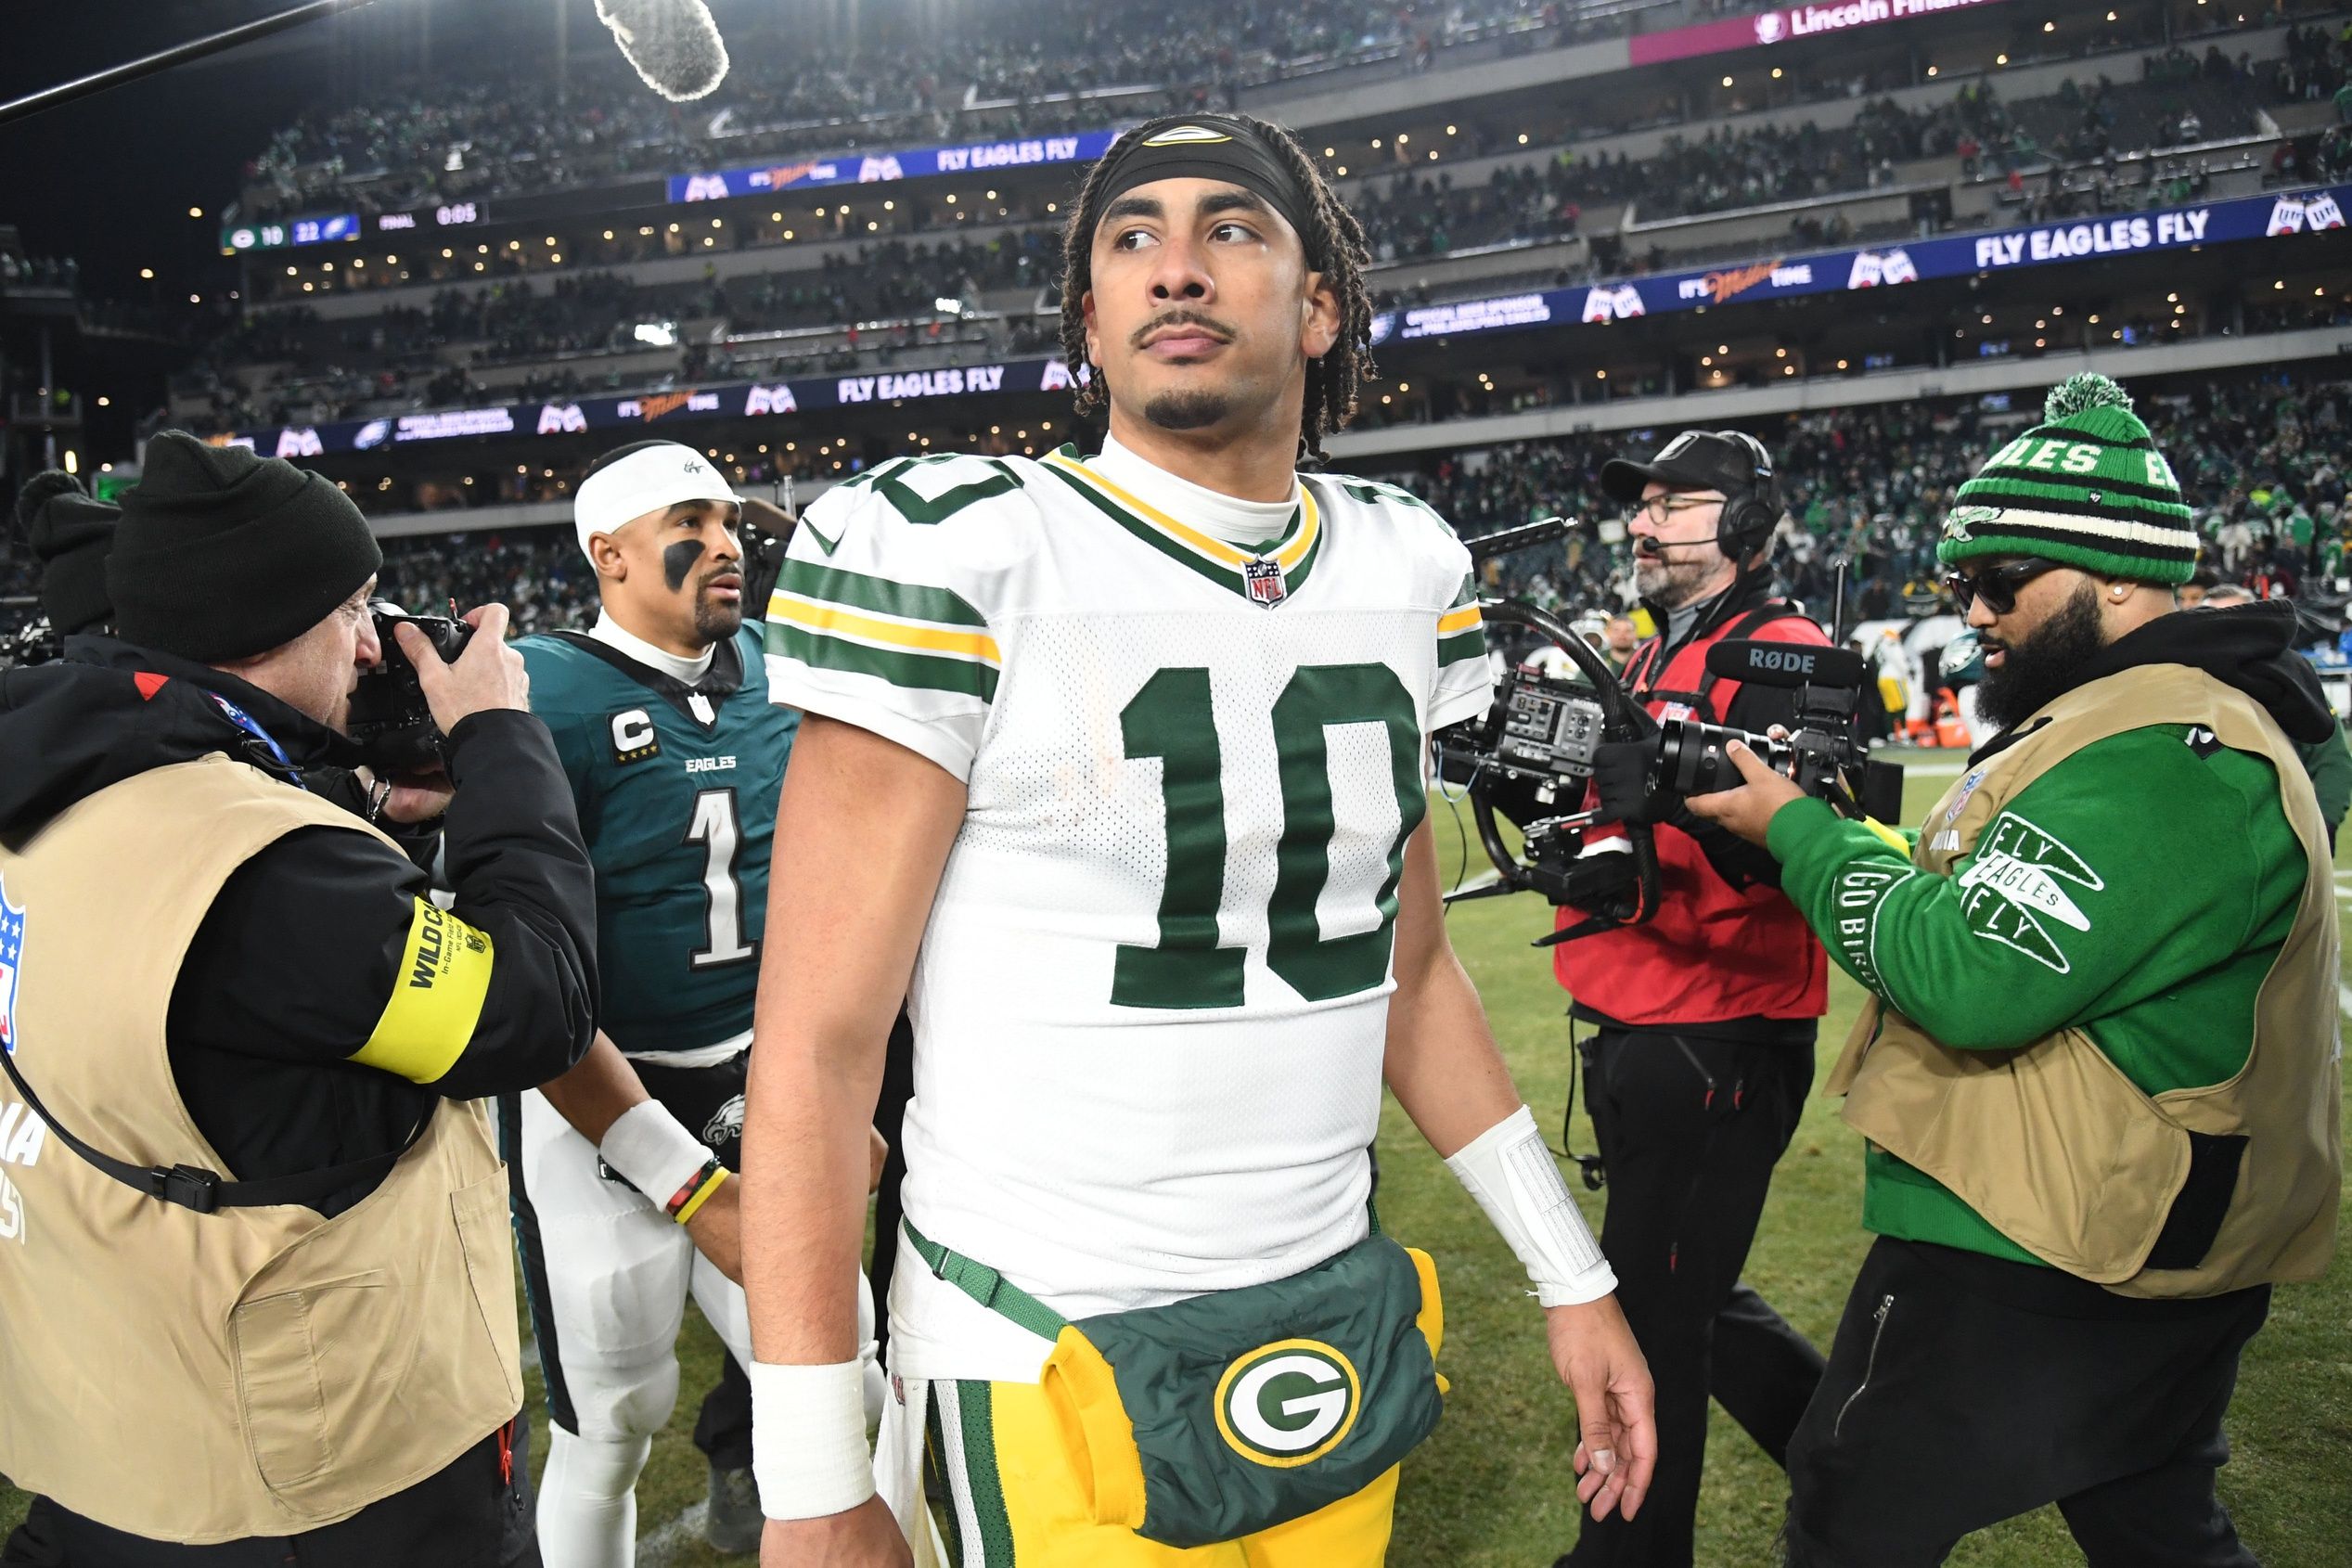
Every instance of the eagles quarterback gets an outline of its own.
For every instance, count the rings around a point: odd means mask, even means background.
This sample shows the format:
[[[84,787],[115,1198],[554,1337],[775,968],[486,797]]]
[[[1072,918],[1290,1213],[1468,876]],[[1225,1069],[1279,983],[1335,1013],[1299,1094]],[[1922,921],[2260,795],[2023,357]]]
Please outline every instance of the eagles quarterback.
[[[636,1557],[635,1483],[678,1394],[675,1343],[689,1291],[737,1361],[749,1361],[734,1183],[769,863],[774,808],[798,721],[769,700],[757,625],[745,625],[741,501],[700,452],[672,442],[641,442],[606,454],[581,482],[574,507],[580,546],[596,572],[603,609],[592,632],[535,635],[518,643],[533,681],[533,709],[552,732],[579,810],[596,876],[598,943],[602,970],[600,1028],[591,1054],[569,1073],[504,1106],[516,1224],[553,1422],[536,1522],[549,1568],[626,1568]],[[716,1437],[709,1527],[715,1545],[750,1550],[758,1515],[724,1449],[748,1446],[748,1410],[727,1433],[715,1394],[697,1440]]]
[[[1065,234],[1063,347],[1110,425],[1099,454],[896,459],[826,494],[798,528],[767,616],[771,695],[804,714],[780,806],[745,1132],[743,1235],[753,1331],[754,1446],[768,1568],[877,1567],[931,1556],[926,1492],[962,1568],[1369,1568],[1386,1556],[1400,1459],[1437,1420],[1442,1320],[1433,1266],[1380,1233],[1369,1162],[1384,1082],[1524,1262],[1579,1418],[1578,1497],[1599,1515],[1639,1508],[1656,1455],[1648,1370],[1613,1296],[1614,1281],[1514,1086],[1444,930],[1424,784],[1429,733],[1487,708],[1490,680],[1468,555],[1445,521],[1404,491],[1300,467],[1352,412],[1372,332],[1361,229],[1289,134],[1244,115],[1158,119],[1122,135],[1087,178]],[[890,1354],[892,1394],[870,1467],[862,1442],[856,1296],[865,1126],[901,995],[916,1034]]]

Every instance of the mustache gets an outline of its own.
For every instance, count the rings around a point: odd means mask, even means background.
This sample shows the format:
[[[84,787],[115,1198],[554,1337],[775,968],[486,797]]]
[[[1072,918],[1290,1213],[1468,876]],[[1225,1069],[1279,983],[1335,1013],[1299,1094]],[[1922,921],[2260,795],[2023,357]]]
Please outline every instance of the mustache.
[[[1189,308],[1178,308],[1157,316],[1131,335],[1130,347],[1139,351],[1152,335],[1168,328],[1182,326],[1193,326],[1206,328],[1224,341],[1230,342],[1237,335],[1232,328],[1204,313]]]

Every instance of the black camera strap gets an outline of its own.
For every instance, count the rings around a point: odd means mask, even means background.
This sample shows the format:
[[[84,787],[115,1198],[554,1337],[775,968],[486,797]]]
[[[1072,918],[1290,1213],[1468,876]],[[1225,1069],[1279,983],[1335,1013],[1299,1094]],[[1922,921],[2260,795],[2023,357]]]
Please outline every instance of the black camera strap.
[[[214,1171],[192,1165],[141,1166],[98,1150],[63,1127],[25,1081],[9,1051],[0,1051],[0,1067],[30,1110],[71,1151],[104,1175],[148,1195],[204,1215],[225,1208],[303,1204],[309,1206],[345,1188],[381,1180],[415,1145],[440,1109],[437,1102],[429,1105],[401,1146],[392,1151],[322,1170],[257,1180],[225,1180]]]

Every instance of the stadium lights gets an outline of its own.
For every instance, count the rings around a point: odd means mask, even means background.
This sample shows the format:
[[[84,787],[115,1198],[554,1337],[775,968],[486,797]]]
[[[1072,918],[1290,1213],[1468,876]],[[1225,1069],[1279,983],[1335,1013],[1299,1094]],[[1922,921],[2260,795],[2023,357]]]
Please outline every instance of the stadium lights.
[[[1335,148],[1328,147],[1324,150],[1324,155],[1327,159],[1336,157]]]
[[[668,225],[668,232],[672,234],[677,234],[680,230],[680,225],[676,223],[673,223]]]
[[[385,259],[385,264],[389,266],[396,266],[398,263],[398,258],[394,255],[387,255]]]
[[[548,236],[545,238],[545,244],[552,249],[558,242],[556,237]]]
[[[1731,88],[1734,84],[1734,77],[1727,73],[1721,80],[1721,85],[1726,88]]]
[[[452,250],[448,248],[443,248],[441,252],[442,259],[452,259],[454,253]]]
[[[549,260],[552,264],[561,264],[563,261],[563,256],[559,252],[551,253]]]
[[[883,208],[885,212],[890,212],[894,211],[894,199],[886,199],[883,204]]]
[[[1935,77],[1938,73],[1938,69],[1935,65],[1931,65],[1926,68],[1925,75],[1931,78]]]
[[[958,199],[954,194],[950,193],[944,198],[945,204],[952,206],[956,204]]]
[[[607,241],[610,241],[615,238],[613,230],[606,229],[603,233],[602,238]]]
[[[711,226],[714,229],[718,229],[723,227],[723,221],[719,218],[714,217],[711,222]]]
[[[996,190],[993,189],[989,189],[985,194],[986,199],[993,201],[998,199],[998,194]]]
[[[2285,286],[2282,279],[2274,282],[2274,289],[2282,290]]]
[[[1370,141],[1369,145],[1372,149],[1381,149],[1383,144],[1382,138],[1378,137],[1373,137]]]
[[[1446,134],[1449,136],[1455,135],[1459,134],[1456,124],[1447,124]]]
[[[1518,144],[1523,146],[1528,144],[1530,138],[1527,133],[1523,132],[1519,134],[1517,138]]]
[[[292,265],[289,265],[287,269],[287,273],[289,277],[298,276],[298,269]]]
[[[1782,69],[1779,67],[1775,67],[1770,73],[1773,80],[1780,80],[1783,78],[1784,73]]]
[[[2091,313],[2087,318],[2089,324],[2093,326],[2100,324],[2100,315],[2096,313]]]
[[[1848,369],[1849,366],[1848,360],[1842,358],[1837,361],[1837,368],[1842,371]]]
[[[1996,65],[2006,67],[2009,63],[2009,56],[2004,52],[1996,55]]]
[[[203,210],[199,206],[192,206],[188,210],[188,216],[192,219],[201,219],[203,215]]]
[[[1605,369],[1600,369],[1596,372],[1596,379],[1605,380],[1608,374]]]
[[[99,395],[96,400],[96,406],[103,408],[110,406],[110,398],[106,395]]]
[[[141,280],[153,280],[157,275],[151,267],[141,267],[139,274]]]
[[[192,304],[201,304],[201,296],[197,293],[191,293],[189,297],[189,302]]]
[[[1053,214],[1058,212],[1058,203],[1054,202],[1049,202],[1047,207],[1047,211],[1048,214]]]
[[[2054,32],[2055,29],[2055,20],[2045,20],[2041,30],[2045,34]]]
[[[1347,175],[1348,171],[1345,165],[1340,165],[1336,171],[1337,174],[1343,177]]]
[[[1713,355],[1703,355],[1701,363],[1704,366],[1711,366],[1713,364]]]
[[[787,241],[792,241],[795,238],[795,230],[789,228],[782,231],[782,238]]]
[[[1437,161],[1439,157],[1438,151],[1433,148],[1429,150],[1428,155],[1429,161]]]

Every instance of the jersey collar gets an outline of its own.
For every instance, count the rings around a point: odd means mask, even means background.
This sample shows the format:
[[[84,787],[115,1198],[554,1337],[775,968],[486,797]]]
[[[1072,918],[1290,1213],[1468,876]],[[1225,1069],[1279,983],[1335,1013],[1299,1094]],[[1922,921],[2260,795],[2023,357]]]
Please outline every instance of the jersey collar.
[[[1271,608],[1296,595],[1306,582],[1320,553],[1325,531],[1322,511],[1311,486],[1303,482],[1288,526],[1278,538],[1258,550],[1232,545],[1177,519],[1085,464],[1073,446],[1064,446],[1044,458],[1044,466],[1096,508],[1142,542],[1234,593]]]

